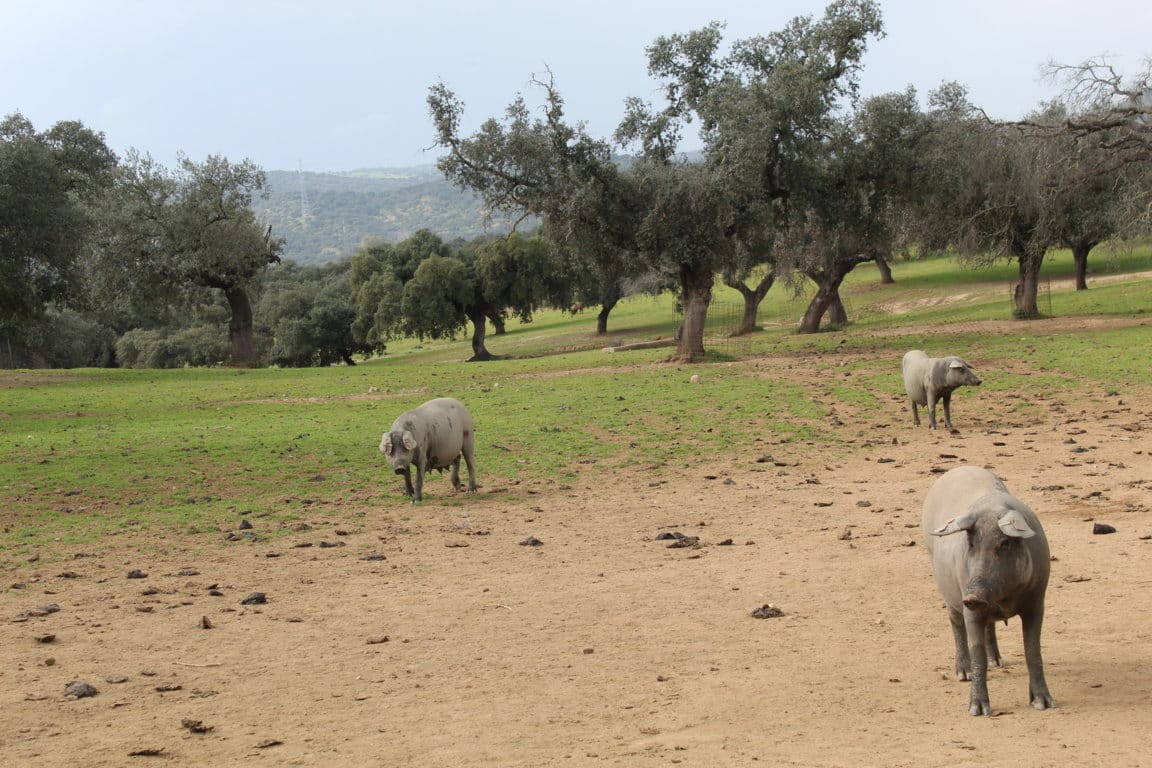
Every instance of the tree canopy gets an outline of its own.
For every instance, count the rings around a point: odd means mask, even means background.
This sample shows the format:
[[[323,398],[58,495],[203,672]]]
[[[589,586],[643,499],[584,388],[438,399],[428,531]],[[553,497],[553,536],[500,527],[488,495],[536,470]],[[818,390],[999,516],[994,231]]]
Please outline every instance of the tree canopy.
[[[204,289],[221,290],[230,307],[229,337],[233,364],[249,365],[255,360],[249,292],[254,278],[268,265],[279,261],[280,242],[255,218],[251,199],[264,188],[264,173],[248,160],[235,164],[220,156],[211,156],[200,164],[182,156],[175,171],[170,171],[143,154],[132,152],[121,167],[112,193],[104,198],[101,235],[94,250],[92,272],[93,289],[103,296],[128,295],[136,304],[189,303]]]

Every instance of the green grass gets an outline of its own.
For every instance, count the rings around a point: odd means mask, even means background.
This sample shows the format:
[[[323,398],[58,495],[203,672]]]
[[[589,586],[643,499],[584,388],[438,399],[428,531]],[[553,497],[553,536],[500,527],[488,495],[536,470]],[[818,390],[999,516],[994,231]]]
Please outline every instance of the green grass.
[[[296,521],[347,520],[406,504],[377,450],[380,435],[400,412],[439,394],[462,398],[476,417],[479,478],[485,489],[504,487],[506,494],[482,495],[468,504],[496,503],[587,477],[634,473],[660,478],[703,468],[716,471],[769,454],[785,458],[792,442],[817,442],[833,452],[853,449],[833,416],[890,409],[900,356],[910,347],[963,354],[985,372],[985,391],[1013,393],[1021,417],[1031,416],[1030,395],[1081,385],[1103,393],[1147,385],[1152,329],[1133,324],[1039,335],[1035,323],[1007,324],[1007,332],[991,333],[978,321],[1008,319],[1009,266],[986,271],[958,270],[952,261],[940,259],[895,265],[897,284],[880,286],[874,269],[861,268],[846,283],[844,294],[853,322],[837,331],[801,336],[781,318],[797,318],[806,299],[775,287],[762,308],[766,327],[728,351],[722,338],[708,340],[719,352],[703,365],[664,364],[668,348],[605,354],[606,344],[671,336],[676,322],[670,297],[625,300],[611,315],[608,340],[594,334],[595,315],[542,312],[531,325],[510,322],[507,334],[489,337],[489,348],[503,359],[481,364],[460,362],[471,353],[467,340],[393,343],[385,357],[353,367],[300,370],[44,371],[0,372],[0,568],[19,569],[32,554],[61,557],[146,527],[152,546],[185,549],[219,546],[243,516],[256,521],[262,537],[284,535]],[[1097,282],[1085,293],[1052,287],[1051,310],[1058,317],[1118,316],[1138,319],[1152,312],[1152,279],[1135,276],[1120,282]],[[1096,274],[1147,269],[1148,247],[1097,259]],[[436,475],[426,484],[426,504],[460,504]],[[802,365],[817,374],[812,386],[775,373],[779,365]],[[1059,254],[1049,262],[1054,278],[1071,269]],[[735,302],[735,292],[717,287],[715,302]],[[1027,361],[1027,375],[1010,372],[1008,363]],[[856,352],[847,366],[837,350]]]

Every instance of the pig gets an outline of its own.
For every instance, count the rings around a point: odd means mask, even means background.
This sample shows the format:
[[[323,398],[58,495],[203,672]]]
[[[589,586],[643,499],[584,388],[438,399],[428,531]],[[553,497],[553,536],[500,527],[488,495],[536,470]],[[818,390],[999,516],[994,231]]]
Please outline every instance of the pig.
[[[1049,545],[1039,519],[1031,509],[1011,494],[997,475],[980,467],[962,466],[947,471],[930,489],[924,501],[923,530],[935,580],[946,604],[955,642],[955,671],[958,680],[971,680],[969,715],[992,715],[987,686],[987,663],[1002,665],[993,623],[1018,615],[1021,619],[1031,705],[1041,711],[1055,706],[1044,676],[1040,639],[1050,567]]]
[[[902,362],[902,372],[905,389],[909,398],[915,426],[921,426],[916,405],[926,406],[929,420],[929,429],[937,429],[936,405],[938,401],[943,403],[946,427],[953,430],[950,414],[950,400],[953,391],[961,386],[978,386],[982,383],[965,360],[955,356],[931,359],[923,350],[911,350],[904,355]]]
[[[459,466],[462,455],[466,463],[469,475],[468,492],[475,492],[477,488],[474,465],[474,429],[472,416],[461,402],[453,398],[442,397],[430,400],[400,415],[382,437],[380,449],[387,457],[395,473],[404,476],[406,491],[414,503],[422,501],[422,490],[425,473],[430,470],[442,470],[451,466],[450,479],[454,488],[460,490]],[[413,486],[410,468],[413,464],[416,468],[416,482]]]

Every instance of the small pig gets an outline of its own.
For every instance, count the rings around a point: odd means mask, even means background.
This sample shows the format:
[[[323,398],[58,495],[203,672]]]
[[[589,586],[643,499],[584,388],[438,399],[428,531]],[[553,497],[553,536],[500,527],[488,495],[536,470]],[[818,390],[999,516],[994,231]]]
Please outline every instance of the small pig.
[[[982,383],[965,360],[958,357],[931,358],[921,350],[911,350],[904,355],[902,362],[902,372],[905,389],[909,398],[915,426],[921,425],[916,405],[926,406],[929,420],[929,429],[937,429],[936,404],[939,400],[943,405],[946,427],[953,430],[950,414],[950,399],[953,391],[961,386],[978,386]]]
[[[955,642],[955,669],[958,680],[971,680],[969,714],[991,715],[987,683],[987,662],[1002,665],[993,623],[1017,615],[1021,617],[1031,705],[1040,710],[1056,706],[1045,682],[1040,642],[1046,588],[1050,572],[1050,551],[1041,523],[1033,511],[1013,496],[994,474],[982,468],[962,465],[947,472],[931,487],[924,502],[923,529],[935,579],[947,607]]]
[[[474,466],[474,430],[472,416],[461,402],[452,398],[436,398],[402,414],[394,422],[389,432],[384,433],[379,448],[387,457],[395,473],[404,476],[407,494],[412,498],[413,503],[422,501],[422,490],[425,473],[430,470],[442,470],[451,466],[450,478],[454,488],[460,490],[459,468],[461,455],[466,462],[469,476],[468,492],[477,491]],[[416,481],[413,487],[410,465],[416,466]]]

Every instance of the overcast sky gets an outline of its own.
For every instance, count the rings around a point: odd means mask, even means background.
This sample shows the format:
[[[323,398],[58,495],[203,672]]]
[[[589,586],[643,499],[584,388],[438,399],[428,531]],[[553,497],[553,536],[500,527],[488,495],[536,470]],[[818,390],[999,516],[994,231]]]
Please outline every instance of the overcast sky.
[[[134,147],[171,166],[180,150],[196,161],[217,153],[235,161],[247,158],[269,170],[341,171],[380,166],[412,166],[436,161],[425,98],[429,86],[442,79],[466,105],[466,131],[502,111],[519,92],[539,104],[530,78],[551,69],[571,120],[584,120],[593,136],[609,137],[620,119],[625,97],[657,98],[657,84],[647,76],[645,49],[657,36],[692,31],[714,20],[726,22],[726,41],[772,32],[797,15],[820,16],[828,3],[809,0],[594,0],[583,2],[418,0],[4,0],[0,23],[0,114],[22,113],[41,131],[60,120],[75,119],[102,133],[115,151]],[[956,80],[968,86],[971,99],[995,117],[1020,117],[1058,90],[1041,78],[1041,66],[1050,59],[1069,64],[1106,54],[1122,73],[1134,74],[1152,52],[1152,3],[1147,0],[972,0],[946,3],[935,0],[881,0],[887,36],[872,43],[863,61],[862,94],[871,95],[914,86],[922,98],[943,81]]]

